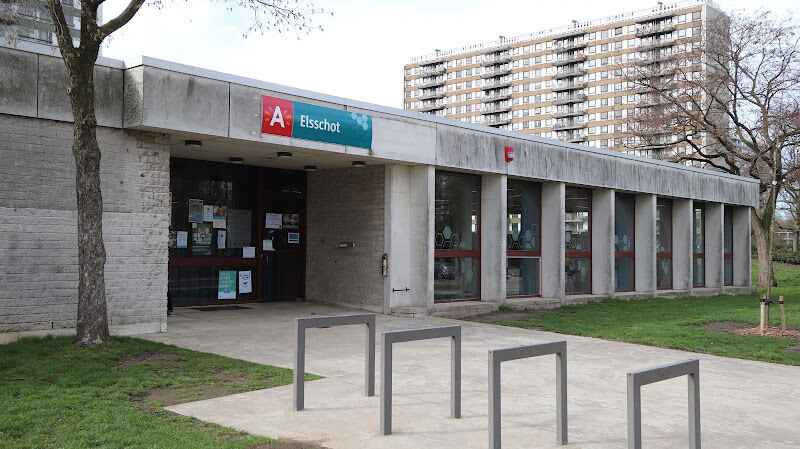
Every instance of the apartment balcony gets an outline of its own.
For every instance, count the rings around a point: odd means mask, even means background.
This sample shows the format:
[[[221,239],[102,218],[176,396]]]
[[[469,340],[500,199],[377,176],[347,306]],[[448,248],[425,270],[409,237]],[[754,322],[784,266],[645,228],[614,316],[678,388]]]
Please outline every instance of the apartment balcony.
[[[668,24],[670,25],[650,26],[641,26],[637,28],[635,35],[637,38],[641,38],[659,34],[672,32],[676,28],[674,24]]]
[[[560,53],[584,48],[587,46],[587,42],[583,41],[570,42],[566,43],[557,43],[561,41],[554,41],[554,45],[552,49],[553,53]]]
[[[427,100],[437,98],[443,98],[447,92],[443,89],[438,89],[436,90],[427,92],[423,91],[423,94],[416,98],[419,100]]]
[[[553,65],[557,67],[562,66],[569,64],[577,63],[586,61],[587,57],[585,54],[579,53],[581,54],[574,54],[561,59],[555,60],[553,61]]]
[[[496,88],[506,87],[511,85],[511,79],[501,79],[493,78],[495,79],[490,79],[485,82],[484,81],[483,90],[495,89]]]
[[[420,86],[422,88],[428,88],[440,86],[444,85],[446,81],[444,77],[434,77],[432,78],[424,78]]]
[[[558,37],[558,39],[566,39],[568,38],[582,36],[586,34],[586,31],[582,29],[573,29],[575,30],[570,30],[565,32]]]
[[[671,46],[676,42],[676,39],[658,39],[649,43],[637,45],[634,49],[638,52],[646,52],[655,50]]]
[[[511,122],[510,118],[498,118],[496,119],[492,119],[484,121],[483,124],[489,126],[501,126],[509,124]]]
[[[507,99],[511,97],[511,92],[508,88],[503,90],[497,91],[483,97],[483,101],[488,103],[489,102],[498,101]]]
[[[674,17],[674,12],[670,10],[671,11],[663,11],[655,15],[651,15],[641,19],[637,20],[637,24],[644,24],[655,21],[661,19],[672,17]]]
[[[586,112],[585,108],[574,107],[576,108],[566,108],[558,111],[552,114],[552,118],[564,118],[584,115]]]
[[[658,98],[653,98],[647,97],[649,98],[644,98],[636,100],[636,104],[635,102],[636,107],[653,107],[662,104],[661,100]]]
[[[484,103],[481,108],[480,115],[486,115],[509,111],[512,107],[511,102],[506,102],[502,103]]]
[[[558,123],[553,126],[553,130],[558,131],[563,131],[581,129],[586,126],[586,122],[582,120],[569,120],[562,123]]]
[[[561,105],[582,102],[587,100],[587,96],[584,94],[572,94],[574,95],[556,97],[556,99],[551,103],[554,105]]]
[[[510,62],[511,58],[510,54],[498,55],[494,55],[489,56],[485,56],[481,62],[481,66],[488,66],[501,64],[505,63]]]
[[[557,80],[566,78],[570,77],[581,76],[586,75],[586,70],[582,68],[574,68],[570,70],[561,70],[557,72],[552,77]]]
[[[443,101],[438,101],[429,103],[424,103],[419,107],[419,112],[430,112],[443,109],[445,108],[445,102]]]
[[[420,71],[420,76],[423,77],[433,76],[443,74],[446,70],[445,65],[440,65],[436,66],[432,66],[424,68]]]
[[[479,76],[484,79],[499,76],[506,75],[510,73],[510,64],[504,64],[506,65],[495,66],[492,68],[487,67],[484,72]]]
[[[497,53],[505,51],[510,49],[511,48],[510,43],[506,43],[504,42],[490,48],[486,49],[483,53],[485,55],[490,55],[494,53]]]
[[[581,134],[573,134],[575,135],[571,135],[565,136],[564,140],[571,143],[578,143],[585,142],[586,140],[586,136]]]
[[[678,68],[673,66],[666,65],[664,66],[649,67],[648,69],[636,72],[634,77],[639,80],[644,79],[656,78],[667,75],[671,75],[675,74],[678,70]],[[643,66],[650,65],[652,64],[646,64]],[[656,62],[661,62],[657,60]]]
[[[558,92],[572,90],[582,89],[586,87],[586,81],[574,81],[572,82],[563,82],[553,85],[552,89],[554,92]]]

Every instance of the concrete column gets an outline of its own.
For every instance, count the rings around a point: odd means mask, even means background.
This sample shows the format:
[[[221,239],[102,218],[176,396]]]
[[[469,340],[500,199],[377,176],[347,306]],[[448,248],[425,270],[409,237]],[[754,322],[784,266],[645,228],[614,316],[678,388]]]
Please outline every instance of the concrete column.
[[[752,286],[751,239],[751,211],[749,207],[740,207],[733,207],[733,286],[746,287]]]
[[[655,294],[656,288],[656,196],[652,194],[636,194],[635,200],[635,291],[643,293]]]
[[[672,234],[673,234],[672,248],[673,260],[673,289],[678,290],[691,291],[692,287],[692,270],[693,256],[692,252],[693,208],[693,201],[690,199],[674,199],[672,212],[673,220]]]
[[[592,271],[592,295],[612,296],[614,292],[614,268],[615,250],[614,246],[615,214],[615,189],[595,189],[592,193]]]
[[[433,256],[434,170],[432,166],[409,166],[390,164],[385,169],[385,249],[388,259],[388,270],[384,288],[384,313],[400,309],[410,309],[415,313],[431,313],[433,309]]]
[[[388,258],[388,269],[384,284],[384,313],[389,313],[394,308],[412,306],[409,292],[393,292],[393,289],[404,289],[409,285],[410,279],[410,204],[409,194],[410,184],[410,166],[391,164],[385,166],[385,189],[384,230],[385,252]],[[418,307],[425,307],[422,302]]]
[[[506,238],[507,204],[507,175],[500,175],[490,174],[482,176],[481,189],[481,214],[480,221],[481,243],[481,301],[502,302],[506,297]]]
[[[560,182],[542,183],[542,217],[541,272],[542,276],[541,289],[542,296],[546,298],[564,298],[565,294],[564,276],[565,264],[565,236],[565,184]]]
[[[724,254],[724,216],[722,203],[715,203],[707,202],[705,208],[705,286],[708,288],[723,288],[724,270],[723,262]]]
[[[420,304],[425,306],[429,314],[433,312],[434,284],[434,214],[435,192],[435,170],[433,166],[412,166],[410,170],[410,236],[409,240],[410,252],[410,287],[409,297],[415,305]]]

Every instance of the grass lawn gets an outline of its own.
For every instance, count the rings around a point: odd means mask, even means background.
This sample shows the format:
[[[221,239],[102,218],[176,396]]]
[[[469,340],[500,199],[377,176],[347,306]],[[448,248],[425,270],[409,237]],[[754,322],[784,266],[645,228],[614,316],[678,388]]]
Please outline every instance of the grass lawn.
[[[522,312],[505,309],[489,319],[481,320],[503,325],[525,328],[538,328],[561,333],[627,341],[637,343],[718,355],[794,365],[800,365],[800,341],[784,338],[752,336],[746,337],[723,332],[712,332],[701,326],[711,322],[732,322],[758,324],[759,316],[758,294],[742,296],[656,298],[629,300],[610,299],[579,305],[566,305],[555,310]],[[800,327],[800,266],[777,263],[774,268],[779,287],[772,291],[773,300],[779,295],[785,295],[787,322],[788,327]],[[771,326],[777,326],[781,323],[777,305],[771,307]],[[755,265],[752,272],[757,273]]]
[[[0,447],[5,448],[178,448],[312,448],[294,441],[286,444],[170,413],[162,408],[167,405],[292,383],[292,370],[252,363],[131,338],[114,338],[110,344],[86,349],[75,347],[72,336],[55,338],[26,339],[0,348]],[[318,377],[306,376],[310,380]]]

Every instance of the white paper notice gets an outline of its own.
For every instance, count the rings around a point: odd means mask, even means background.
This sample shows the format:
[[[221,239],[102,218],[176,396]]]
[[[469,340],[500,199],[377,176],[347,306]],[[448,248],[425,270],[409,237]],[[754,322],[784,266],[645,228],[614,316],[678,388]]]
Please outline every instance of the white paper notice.
[[[273,243],[271,239],[264,239],[262,242],[262,250],[265,251],[272,251],[274,250],[273,245]]]
[[[265,213],[265,228],[280,229],[282,228],[283,218],[283,214],[269,213]]]
[[[225,249],[226,247],[226,237],[227,231],[225,230],[219,230],[217,236],[217,248],[220,249]]]
[[[252,286],[251,271],[238,271],[238,289],[240,294],[245,293],[252,293]]]
[[[214,213],[215,207],[214,205],[203,205],[203,222],[212,222]]]
[[[243,252],[243,258],[255,258],[255,247],[244,247],[242,248]]]
[[[187,248],[188,238],[188,231],[177,231],[176,236],[176,248]]]

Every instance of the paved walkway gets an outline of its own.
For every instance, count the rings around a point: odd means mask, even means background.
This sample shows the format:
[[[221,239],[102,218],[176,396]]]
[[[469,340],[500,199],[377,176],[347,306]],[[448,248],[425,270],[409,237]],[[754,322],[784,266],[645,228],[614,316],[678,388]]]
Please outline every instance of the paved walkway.
[[[445,339],[398,344],[394,351],[394,394],[393,435],[379,436],[380,348],[377,348],[376,397],[363,397],[363,326],[308,330],[307,339],[307,371],[327,378],[306,383],[306,411],[291,411],[292,385],[168,407],[172,411],[260,435],[315,442],[333,449],[388,448],[487,448],[487,353],[489,349],[563,339],[568,341],[569,448],[626,448],[626,372],[691,358],[700,358],[702,435],[704,448],[800,448],[800,367],[733,359],[588,338],[436,318],[405,318],[377,315],[378,344],[383,331],[453,324],[463,325],[463,418],[449,419],[449,342]],[[143,336],[152,340],[241,359],[285,367],[292,367],[294,317],[346,314],[354,311],[321,305],[285,303],[256,305],[248,310],[206,312],[177,308],[167,333]],[[555,356],[504,363],[503,368],[503,443],[506,448],[556,447],[555,422]],[[687,448],[687,380],[679,378],[643,387],[643,441],[646,448]]]

